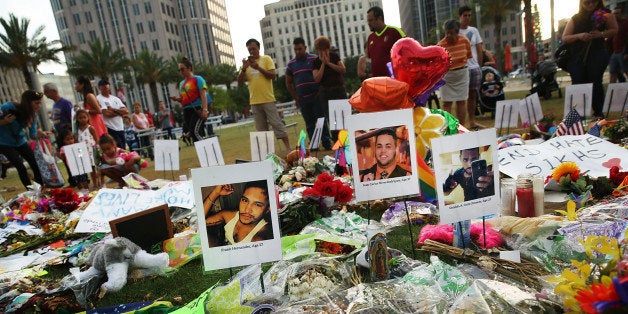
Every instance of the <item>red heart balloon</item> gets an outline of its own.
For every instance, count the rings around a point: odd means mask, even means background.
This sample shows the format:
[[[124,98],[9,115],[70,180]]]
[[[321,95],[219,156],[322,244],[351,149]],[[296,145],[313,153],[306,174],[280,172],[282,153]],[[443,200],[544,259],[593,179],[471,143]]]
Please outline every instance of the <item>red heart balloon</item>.
[[[411,38],[406,37],[399,40],[393,45],[391,52],[391,56],[393,72],[396,79],[405,82],[410,86],[408,95],[413,99],[435,86],[442,78],[449,69],[450,65],[450,58],[449,54],[443,47],[437,46],[430,46],[424,47],[417,41]]]

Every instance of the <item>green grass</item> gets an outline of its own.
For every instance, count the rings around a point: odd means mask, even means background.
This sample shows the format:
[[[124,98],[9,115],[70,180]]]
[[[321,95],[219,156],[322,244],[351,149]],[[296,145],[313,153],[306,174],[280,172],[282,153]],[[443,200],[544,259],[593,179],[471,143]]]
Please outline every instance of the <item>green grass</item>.
[[[92,298],[94,308],[157,299],[172,301],[174,297],[181,297],[182,301],[178,305],[186,304],[195,298],[206,289],[218,282],[225,283],[230,277],[230,271],[226,269],[204,274],[203,270],[202,259],[198,258],[168,276],[151,278],[129,283],[118,293],[107,294],[104,298],[99,300]],[[249,138],[249,132],[254,130],[253,123],[216,130],[220,134],[219,139],[226,164],[231,164],[237,159],[250,159]],[[401,251],[408,256],[412,256],[412,246],[416,240],[408,238],[408,226],[396,227],[387,234],[388,245]],[[173,172],[176,179],[181,174],[191,175],[188,170],[199,166],[194,147],[181,143],[181,163],[183,170]],[[16,172],[11,172],[6,180],[1,182],[0,187],[13,186],[17,187],[18,191],[12,193],[6,192],[1,195],[7,199],[23,191]],[[559,99],[554,96],[551,100],[541,100],[544,112],[561,113],[563,106],[563,99]],[[289,129],[291,144],[296,145],[299,130],[305,127],[300,115],[286,117],[286,123],[298,122],[296,131]],[[165,178],[172,178],[170,173],[154,172],[153,162],[149,160],[149,167],[142,170],[140,174],[148,179]],[[67,265],[48,267],[49,274],[45,278],[56,279],[69,274]],[[488,113],[477,118],[479,123],[492,127],[494,122]],[[508,99],[519,99],[526,96],[527,91],[505,93]],[[416,259],[428,261],[429,257],[427,253],[416,251]],[[421,227],[412,226],[412,232],[415,239]],[[381,212],[372,213],[372,219],[380,220]],[[366,218],[366,210],[360,209],[356,212]],[[277,152],[283,152],[282,144],[276,143]],[[237,273],[241,268],[232,269],[233,274]],[[524,130],[512,130],[511,132],[520,133]],[[63,165],[61,170],[65,172]]]

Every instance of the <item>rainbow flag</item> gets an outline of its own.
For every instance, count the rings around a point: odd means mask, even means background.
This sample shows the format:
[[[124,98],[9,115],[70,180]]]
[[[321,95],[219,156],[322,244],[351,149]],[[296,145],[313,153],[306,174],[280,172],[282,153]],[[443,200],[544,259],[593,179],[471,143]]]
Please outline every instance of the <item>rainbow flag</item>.
[[[433,171],[429,167],[421,157],[417,158],[418,164],[418,172],[421,194],[425,197],[427,202],[431,202],[437,200],[436,183],[435,176]]]

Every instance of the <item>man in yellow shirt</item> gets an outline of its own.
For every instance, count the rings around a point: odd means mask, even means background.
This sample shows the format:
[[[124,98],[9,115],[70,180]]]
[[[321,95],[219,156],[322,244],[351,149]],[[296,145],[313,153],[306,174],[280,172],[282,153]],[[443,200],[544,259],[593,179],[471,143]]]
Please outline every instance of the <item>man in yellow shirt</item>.
[[[249,39],[246,43],[247,50],[249,51],[249,57],[242,60],[243,64],[238,76],[238,83],[242,84],[245,80],[248,81],[248,87],[250,95],[250,101],[251,109],[254,114],[254,119],[257,131],[268,131],[271,125],[277,139],[281,139],[285,144],[287,151],[291,150],[287,131],[285,126],[282,122],[276,107],[274,92],[272,81],[276,75],[274,61],[268,56],[259,54],[260,50],[260,43],[255,39]]]

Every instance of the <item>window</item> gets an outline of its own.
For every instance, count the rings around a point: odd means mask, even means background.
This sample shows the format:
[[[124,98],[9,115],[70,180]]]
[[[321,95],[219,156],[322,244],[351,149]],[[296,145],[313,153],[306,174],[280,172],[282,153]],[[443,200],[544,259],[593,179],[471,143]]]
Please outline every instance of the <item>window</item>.
[[[142,50],[146,50],[148,49],[147,47],[147,43],[145,41],[141,41],[140,44],[140,46]]]
[[[85,19],[88,24],[92,23],[93,21],[91,13],[91,11],[87,11],[89,12],[85,12]]]
[[[157,50],[161,49],[159,47],[159,40],[157,39],[156,39],[152,40],[152,42],[153,50]]]
[[[76,4],[76,0],[70,0],[69,2],[70,6],[75,6]]]
[[[144,4],[145,6],[145,10],[147,14],[151,14],[152,13],[152,9],[151,4],[150,2],[146,2]]]
[[[132,7],[134,15],[140,15],[140,11],[139,4],[136,3],[132,5]]]
[[[141,22],[136,24],[138,34],[143,34],[144,32],[143,25]]]
[[[168,22],[166,20],[164,23],[166,32],[169,32],[170,31]]]
[[[514,27],[511,27],[511,33],[512,35],[516,34],[516,27],[512,26]]]
[[[84,44],[86,43],[85,38],[83,33],[78,33],[77,35],[79,44]]]
[[[159,4],[161,4],[161,8],[162,14],[166,14],[166,10],[165,5],[162,1],[162,3]]]
[[[155,24],[153,20],[151,20],[146,23],[148,23],[149,31],[151,32],[155,32],[156,29]]]
[[[88,4],[89,1],[87,0],[82,0],[83,5],[84,4]]]
[[[502,35],[507,35],[507,28],[502,28]]]
[[[516,47],[517,45],[517,39],[513,39],[512,41],[511,39],[511,47]]]
[[[80,15],[78,13],[74,13],[76,14],[73,14],[73,20],[75,25],[79,25],[81,24]]]
[[[510,16],[510,21],[514,21],[515,19],[515,15],[516,17],[515,13],[511,13]]]
[[[94,41],[97,40],[97,36],[95,31],[91,30],[93,31],[89,31],[89,33],[90,41]]]

